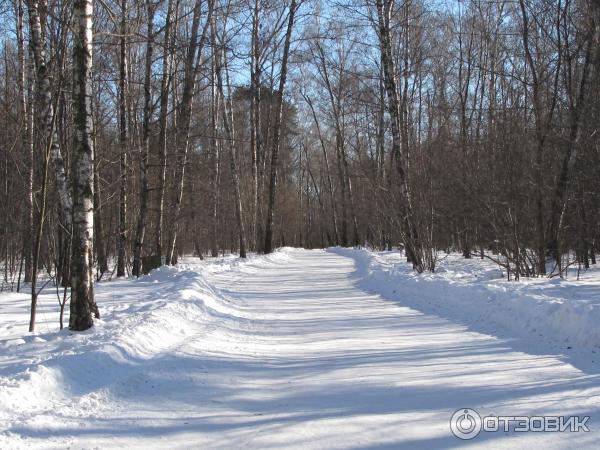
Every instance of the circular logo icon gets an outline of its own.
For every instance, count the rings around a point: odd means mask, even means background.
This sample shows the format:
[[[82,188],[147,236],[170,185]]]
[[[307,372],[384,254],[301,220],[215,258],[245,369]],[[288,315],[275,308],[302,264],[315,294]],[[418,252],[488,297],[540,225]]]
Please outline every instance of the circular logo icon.
[[[480,433],[482,426],[482,421],[480,415],[475,410],[468,408],[463,408],[456,411],[451,417],[450,426],[452,433],[458,438],[465,440],[469,440],[475,438]]]

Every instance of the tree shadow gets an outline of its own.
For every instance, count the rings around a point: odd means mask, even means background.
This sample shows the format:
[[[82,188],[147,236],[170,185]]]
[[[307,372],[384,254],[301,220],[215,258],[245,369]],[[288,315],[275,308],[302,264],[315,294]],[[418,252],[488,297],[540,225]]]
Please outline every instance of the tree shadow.
[[[600,391],[598,375],[578,372],[553,356],[523,352],[510,341],[472,332],[472,328],[401,306],[398,302],[365,292],[358,276],[347,286],[353,267],[351,263],[336,271],[341,259],[325,253],[319,264],[299,258],[296,264],[264,269],[266,273],[241,279],[232,287],[224,275],[217,287],[232,299],[234,312],[217,326],[207,328],[175,348],[167,348],[150,358],[136,357],[114,341],[109,347],[86,347],[73,354],[62,354],[43,363],[60,374],[65,397],[37,414],[38,418],[51,417],[53,426],[40,427],[34,417],[23,417],[22,423],[15,423],[7,430],[35,443],[54,438],[111,447],[116,443],[135,442],[157,446],[161,437],[168,448],[327,448],[400,449],[461,448],[469,443],[452,436],[449,425],[451,415],[460,408],[471,407],[485,414],[520,415],[577,414],[598,417]],[[513,443],[530,446],[544,437],[531,434],[516,437],[514,433],[483,433],[472,442],[491,447]],[[597,432],[556,436],[562,443],[581,448],[598,442]],[[97,395],[99,403],[84,403]],[[281,278],[286,283],[270,284]]]

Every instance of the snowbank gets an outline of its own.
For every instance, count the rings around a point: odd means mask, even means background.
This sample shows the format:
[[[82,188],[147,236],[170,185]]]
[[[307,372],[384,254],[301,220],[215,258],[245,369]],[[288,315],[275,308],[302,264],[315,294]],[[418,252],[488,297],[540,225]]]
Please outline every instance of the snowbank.
[[[41,296],[38,332],[27,334],[28,302],[26,294],[0,295],[0,449],[115,448],[141,449],[168,448],[310,448],[454,448],[462,444],[450,431],[449,420],[456,409],[470,407],[486,414],[590,416],[594,424],[600,415],[597,366],[589,374],[553,355],[539,355],[532,340],[517,340],[526,346],[521,352],[510,339],[497,339],[498,331],[508,327],[493,322],[495,311],[484,305],[494,293],[493,303],[509,303],[520,294],[518,312],[538,301],[536,294],[577,305],[598,290],[596,280],[573,284],[535,280],[530,283],[505,283],[492,263],[450,257],[440,264],[440,273],[415,276],[399,254],[335,250],[343,256],[321,250],[283,250],[268,256],[254,256],[245,261],[230,257],[200,261],[185,257],[177,268],[161,268],[144,277],[97,284],[97,298],[104,316],[91,331],[74,334],[56,331],[56,293],[49,289]],[[511,432],[482,435],[473,443],[479,448],[599,448],[597,433],[531,433],[519,436]],[[472,331],[484,325],[492,329],[486,336]],[[469,326],[439,316],[452,315]],[[508,306],[499,319],[507,323]],[[437,315],[423,314],[422,310],[436,310]],[[394,298],[414,308],[394,303]]]
[[[265,257],[253,257],[246,261],[231,257],[199,262],[189,258],[177,267],[162,267],[138,279],[128,279],[96,284],[96,296],[102,316],[91,329],[83,333],[73,334],[67,330],[57,331],[56,294],[49,288],[40,297],[40,309],[38,329],[34,334],[27,333],[28,308],[29,300],[27,294],[2,294],[0,321],[0,448],[6,448],[5,443],[15,444],[15,436],[6,430],[16,427],[43,428],[46,421],[51,421],[53,427],[60,426],[60,415],[66,414],[65,422],[80,414],[103,414],[102,405],[110,404],[109,400],[123,389],[122,380],[138,376],[139,367],[144,364],[160,364],[162,358],[166,358],[187,342],[217,327],[235,326],[244,319],[239,316],[235,305],[206,281],[208,274],[238,268],[239,272],[257,270],[262,266],[288,258],[286,249]],[[68,307],[64,321],[68,324]],[[49,323],[46,316],[52,314]]]
[[[507,281],[498,267],[492,261],[475,258],[466,260],[458,255],[449,255],[440,261],[436,273],[416,274],[400,253],[335,248],[329,251],[353,258],[357,267],[356,277],[359,284],[368,291],[380,293],[387,298],[400,300],[404,304],[426,313],[432,313],[465,323],[477,330],[497,335],[522,338],[564,348],[595,350],[600,347],[600,270],[595,268],[583,273],[580,281],[542,278],[520,281]]]

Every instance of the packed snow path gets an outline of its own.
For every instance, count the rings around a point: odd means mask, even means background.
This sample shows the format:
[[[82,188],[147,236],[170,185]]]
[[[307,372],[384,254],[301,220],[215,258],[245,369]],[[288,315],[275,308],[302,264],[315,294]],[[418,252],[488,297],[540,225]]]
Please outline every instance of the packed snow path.
[[[380,296],[375,285],[368,292],[362,289],[355,261],[347,252],[286,250],[286,256],[212,272],[205,277],[223,303],[215,321],[198,323],[197,328],[172,342],[166,342],[159,352],[125,369],[109,370],[110,381],[98,389],[82,384],[81,392],[73,393],[91,399],[89,405],[63,405],[57,400],[55,417],[49,412],[26,425],[12,423],[4,441],[6,445],[69,448],[327,449],[427,449],[468,447],[503,448],[598,448],[600,424],[600,382],[596,374],[583,372],[553,356],[515,351],[508,341],[470,331],[466,326],[420,312]],[[589,433],[482,433],[472,441],[462,441],[451,435],[449,423],[452,412],[465,407],[476,409],[483,415],[591,415]],[[153,289],[139,295],[152,295]]]

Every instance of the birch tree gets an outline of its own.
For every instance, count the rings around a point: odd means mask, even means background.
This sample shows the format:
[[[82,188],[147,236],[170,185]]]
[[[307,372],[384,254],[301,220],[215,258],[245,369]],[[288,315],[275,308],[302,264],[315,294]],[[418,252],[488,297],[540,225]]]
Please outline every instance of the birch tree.
[[[401,135],[404,125],[404,114],[401,112],[399,94],[396,82],[396,68],[394,60],[394,52],[392,46],[392,36],[390,24],[394,4],[393,0],[375,0],[378,24],[378,34],[381,56],[383,77],[387,100],[387,107],[390,118],[392,134],[392,153],[395,163],[396,184],[399,192],[398,204],[400,219],[407,256],[417,271],[422,272],[424,268],[418,247],[418,241],[417,231],[415,227],[408,183],[402,149],[403,141],[406,149],[407,142]]]
[[[16,0],[16,25],[18,69],[17,79],[19,102],[19,114],[23,124],[21,136],[21,142],[26,158],[26,177],[27,193],[25,198],[26,202],[23,214],[23,249],[25,264],[25,282],[30,282],[32,278],[31,267],[32,250],[33,218],[33,173],[34,169],[33,114],[33,78],[25,57],[24,22],[24,7],[23,0]]]
[[[75,136],[75,145],[73,159],[73,249],[71,271],[71,295],[69,328],[75,331],[84,331],[93,325],[93,315],[98,318],[99,312],[94,299],[93,264],[92,252],[93,234],[93,178],[94,174],[92,128],[92,94],[91,90],[93,5],[92,0],[75,0],[73,4],[74,27],[73,46],[73,100]]]
[[[56,185],[63,212],[63,217],[65,221],[65,229],[70,231],[73,204],[65,171],[64,163],[59,144],[55,121],[55,109],[52,96],[52,86],[50,78],[50,71],[46,59],[45,41],[40,18],[40,9],[47,9],[46,0],[27,0],[29,16],[30,42],[36,69],[36,93],[38,108],[44,127],[44,132],[49,144],[51,159],[54,170]]]
[[[64,222],[64,228],[69,235],[72,228],[73,201],[70,193],[57,133],[55,111],[52,95],[52,86],[50,78],[50,72],[46,59],[46,46],[40,18],[40,8],[46,9],[47,5],[45,1],[28,0],[30,46],[35,66],[36,78],[35,83],[36,89],[35,93],[37,106],[42,122],[48,157],[54,169],[55,181],[62,209],[62,215]],[[43,210],[40,216],[34,260],[32,267],[32,288],[31,309],[29,330],[33,332],[35,325],[37,302],[36,282],[38,268],[39,248],[41,244],[41,235],[45,216]]]

